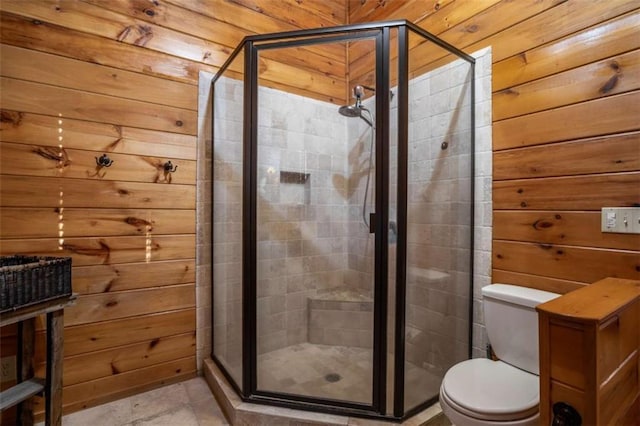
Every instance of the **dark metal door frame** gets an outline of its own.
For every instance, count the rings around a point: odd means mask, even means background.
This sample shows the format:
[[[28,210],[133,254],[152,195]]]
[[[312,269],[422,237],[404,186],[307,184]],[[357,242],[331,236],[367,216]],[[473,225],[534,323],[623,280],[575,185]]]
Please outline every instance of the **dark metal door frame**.
[[[212,347],[211,356],[234,388],[246,401],[335,414],[394,420],[408,417],[432,403],[432,399],[408,410],[404,409],[404,367],[405,337],[407,226],[408,114],[408,38],[409,30],[469,62],[471,66],[471,104],[475,106],[475,61],[472,57],[406,20],[397,20],[251,36],[245,37],[223,65],[212,81],[213,87],[240,52],[244,53],[243,160],[242,302],[243,321],[242,380],[241,388],[218,359]],[[373,363],[371,404],[356,403],[257,390],[257,285],[256,266],[257,198],[258,50],[373,38],[376,46],[376,139],[375,214],[371,225],[375,232]],[[386,413],[387,387],[387,349],[389,189],[390,55],[390,35],[392,27],[398,31],[398,182],[395,324],[393,413]],[[474,153],[475,133],[474,112],[471,108],[471,148]],[[473,305],[469,304],[470,321],[473,315]],[[471,328],[469,334],[469,351],[471,356]],[[470,176],[474,176],[474,164],[472,160]],[[471,251],[471,269],[473,272],[473,252]],[[471,193],[473,197],[473,180],[471,178]],[[473,198],[470,209],[473,218]],[[473,233],[471,233],[471,247],[473,247]],[[215,127],[212,120],[212,133]]]
[[[359,414],[385,414],[386,405],[387,321],[388,224],[389,138],[389,107],[388,103],[389,77],[388,65],[390,54],[390,31],[388,27],[328,37],[309,38],[302,40],[289,40],[257,44],[249,40],[245,46],[245,81],[244,172],[244,197],[243,216],[246,226],[243,231],[243,333],[249,339],[244,339],[243,376],[243,396],[249,400],[287,406],[306,404],[331,410],[334,406],[352,410]],[[376,46],[376,86],[380,88],[376,92],[376,152],[376,189],[374,291],[372,394],[371,404],[287,394],[257,389],[257,276],[255,267],[257,260],[257,164],[258,142],[258,54],[262,50],[331,42],[369,39],[373,38]]]

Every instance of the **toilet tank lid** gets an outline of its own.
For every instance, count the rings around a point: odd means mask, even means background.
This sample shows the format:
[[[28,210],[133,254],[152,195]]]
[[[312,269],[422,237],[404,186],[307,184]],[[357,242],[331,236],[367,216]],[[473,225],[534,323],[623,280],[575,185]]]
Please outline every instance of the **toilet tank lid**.
[[[533,308],[538,305],[546,302],[560,296],[559,294],[525,287],[506,284],[492,284],[482,288],[483,297],[487,297],[519,305]]]

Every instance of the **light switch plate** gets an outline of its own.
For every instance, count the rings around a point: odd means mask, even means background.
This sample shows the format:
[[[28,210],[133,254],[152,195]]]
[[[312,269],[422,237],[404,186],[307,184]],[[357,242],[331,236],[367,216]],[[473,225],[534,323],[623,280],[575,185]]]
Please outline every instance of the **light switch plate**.
[[[640,207],[602,207],[601,222],[601,232],[618,233],[633,233],[640,234]]]

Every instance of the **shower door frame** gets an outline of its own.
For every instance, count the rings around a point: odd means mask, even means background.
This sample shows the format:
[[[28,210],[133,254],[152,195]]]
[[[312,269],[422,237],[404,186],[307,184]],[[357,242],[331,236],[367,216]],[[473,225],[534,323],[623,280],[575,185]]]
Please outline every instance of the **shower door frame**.
[[[437,395],[408,410],[404,408],[406,297],[408,129],[409,30],[470,63],[472,72],[471,85],[471,153],[473,157],[475,141],[475,92],[474,87],[475,59],[469,55],[406,20],[389,21],[259,35],[245,37],[222,66],[212,81],[212,87],[240,52],[244,50],[244,98],[243,111],[242,278],[242,385],[238,384],[215,354],[213,343],[211,356],[229,382],[244,401],[339,415],[351,415],[376,419],[399,420],[410,417],[438,400]],[[257,385],[257,210],[258,54],[259,50],[374,38],[376,46],[376,95],[375,143],[376,154],[374,234],[375,238],[372,397],[371,404],[367,404],[269,391],[258,391]],[[387,360],[389,177],[390,106],[388,97],[390,92],[390,67],[391,29],[397,30],[398,60],[398,149],[396,289],[393,379],[393,413],[387,413]],[[474,180],[471,178],[471,217],[473,223],[473,208]],[[470,287],[472,292],[473,262],[473,250],[471,250]],[[471,354],[472,332],[469,326],[469,358]],[[469,305],[469,322],[473,317],[473,303]],[[471,160],[471,176],[474,176],[474,162]],[[473,248],[473,231],[469,241]]]
[[[265,44],[257,44],[250,40],[245,45],[245,120],[244,135],[245,139],[243,156],[244,164],[244,187],[245,191],[243,221],[247,226],[243,228],[243,313],[243,333],[250,338],[243,340],[248,356],[243,358],[243,396],[251,401],[263,402],[290,407],[292,400],[296,402],[295,407],[316,409],[322,407],[332,412],[344,414],[346,409],[353,414],[383,415],[386,404],[386,333],[380,331],[386,330],[387,314],[387,233],[381,230],[388,228],[388,166],[389,114],[389,107],[384,105],[383,93],[389,93],[389,76],[388,67],[390,36],[389,27],[375,28],[365,25],[358,32],[324,36],[316,31],[309,32],[309,38],[269,42],[271,38],[280,39],[271,35],[259,40]],[[375,233],[374,301],[372,330],[373,336],[372,391],[371,404],[290,394],[257,389],[258,362],[257,357],[257,258],[257,177],[258,129],[258,53],[263,50],[358,40],[374,40],[376,56],[375,60],[376,86],[382,89],[376,91],[376,143]],[[332,410],[338,406],[343,410]]]

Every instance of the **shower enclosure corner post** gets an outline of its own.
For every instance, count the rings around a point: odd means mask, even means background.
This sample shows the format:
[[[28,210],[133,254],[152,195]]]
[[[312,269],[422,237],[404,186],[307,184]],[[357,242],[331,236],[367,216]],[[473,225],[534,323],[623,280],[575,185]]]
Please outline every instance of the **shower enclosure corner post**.
[[[243,271],[242,286],[243,291],[242,302],[242,312],[243,348],[242,355],[243,377],[242,390],[244,398],[249,398],[255,391],[256,385],[256,297],[256,190],[255,175],[257,171],[257,94],[258,88],[257,51],[252,41],[247,40],[244,47],[245,65],[243,127],[243,187],[242,266]]]
[[[376,166],[375,183],[375,236],[374,306],[373,379],[373,408],[382,415],[386,414],[386,404],[387,380],[386,376],[387,364],[387,325],[388,267],[389,173],[389,104],[388,100],[390,89],[389,79],[390,41],[390,29],[386,25],[376,37],[376,116],[377,124],[375,128],[376,136],[375,162]]]
[[[469,304],[469,318],[470,320],[468,338],[468,357],[473,359],[473,328],[472,323],[474,316],[474,305],[473,301],[474,287],[475,254],[474,250],[475,244],[475,234],[474,230],[476,225],[475,220],[475,178],[476,174],[475,161],[476,145],[475,136],[476,122],[475,111],[476,105],[475,101],[476,91],[476,63],[475,58],[471,58],[470,62],[471,70],[471,88],[470,127],[472,130],[470,136],[470,150],[472,158],[470,162],[470,216],[471,220],[470,245],[470,275],[469,290],[471,297]]]
[[[394,353],[394,392],[393,413],[395,417],[402,417],[404,413],[405,349],[406,301],[406,287],[407,225],[408,145],[408,102],[409,98],[408,87],[408,26],[401,26],[398,30],[398,85],[397,89],[398,109],[398,159],[397,218],[396,269],[396,310]]]
[[[213,206],[213,200],[215,200],[214,187],[213,182],[215,181],[214,176],[214,172],[215,162],[212,157],[209,179],[212,181],[211,190],[211,202],[212,206],[210,212],[210,223],[212,224],[210,232],[210,251],[209,253],[211,261],[210,275],[209,279],[211,284],[210,293],[212,312],[215,305],[215,296],[214,287],[215,283],[214,276],[214,256],[215,226],[212,225],[215,223],[215,218]],[[213,157],[215,141],[215,118],[214,114],[215,96],[215,78],[210,82],[211,88],[211,121],[210,125],[211,139],[211,152]],[[215,361],[216,355],[215,357],[214,332],[215,328],[212,316],[211,321],[211,328],[210,335],[211,343],[210,358]]]

